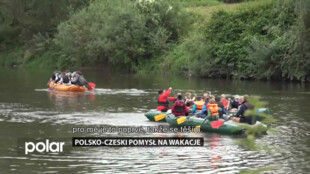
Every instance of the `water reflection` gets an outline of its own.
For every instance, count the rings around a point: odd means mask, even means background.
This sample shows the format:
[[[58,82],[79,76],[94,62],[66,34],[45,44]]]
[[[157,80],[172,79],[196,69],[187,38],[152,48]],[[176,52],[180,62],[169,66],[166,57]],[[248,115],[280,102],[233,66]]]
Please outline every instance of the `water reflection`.
[[[218,146],[220,145],[221,135],[215,134],[213,135],[215,136],[212,136],[209,147],[211,148],[211,161],[210,159],[211,166],[214,170],[215,169],[219,168],[218,164],[222,163],[221,162],[222,157],[219,155],[218,150]]]
[[[70,109],[74,108],[76,111],[80,111],[82,110],[81,106],[85,103],[90,101],[84,93],[85,92],[65,92],[61,91],[49,90],[48,95],[50,100],[52,104],[54,104],[56,109],[60,111],[67,111],[65,110]],[[94,101],[95,99],[95,95],[92,95],[91,101]]]

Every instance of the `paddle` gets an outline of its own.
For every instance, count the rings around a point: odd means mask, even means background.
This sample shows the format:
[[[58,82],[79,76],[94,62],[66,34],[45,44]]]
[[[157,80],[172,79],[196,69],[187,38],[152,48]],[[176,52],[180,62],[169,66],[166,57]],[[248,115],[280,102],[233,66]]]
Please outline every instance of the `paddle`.
[[[182,117],[181,117],[177,119],[177,124],[181,124],[185,122],[187,118],[186,116]]]
[[[94,83],[88,83],[87,89],[90,91],[97,86],[96,85],[95,83]]]
[[[53,89],[54,89],[57,84],[57,83],[54,82],[54,85],[50,88]]]
[[[93,88],[89,86],[87,88],[90,92]]]
[[[218,128],[222,126],[224,122],[219,120],[217,121],[215,121],[211,122],[211,127],[215,129],[216,128]],[[203,126],[204,122],[208,119],[206,118],[202,123],[201,125],[196,126],[196,128],[200,128],[201,126],[202,124]]]
[[[211,123],[211,127],[214,128],[218,128],[222,126],[224,122],[222,121],[221,121],[217,120],[219,121],[214,121]]]
[[[155,116],[154,117],[155,121],[159,121],[164,119],[166,116],[166,114],[160,114]]]
[[[175,90],[170,90],[173,92],[175,99],[174,101],[178,100],[177,99],[177,97],[174,91]]]
[[[96,86],[96,84],[94,83],[89,83],[87,84],[93,88],[97,87]]]

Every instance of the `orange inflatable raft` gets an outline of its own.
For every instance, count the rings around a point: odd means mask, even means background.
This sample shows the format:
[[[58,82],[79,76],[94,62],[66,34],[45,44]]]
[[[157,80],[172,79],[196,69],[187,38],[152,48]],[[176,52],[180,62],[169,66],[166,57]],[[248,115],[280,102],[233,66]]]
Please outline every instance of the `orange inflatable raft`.
[[[85,92],[86,90],[86,88],[82,86],[73,85],[69,85],[57,84],[51,81],[49,83],[49,87],[50,89],[54,89],[59,91],[63,91],[78,92]]]

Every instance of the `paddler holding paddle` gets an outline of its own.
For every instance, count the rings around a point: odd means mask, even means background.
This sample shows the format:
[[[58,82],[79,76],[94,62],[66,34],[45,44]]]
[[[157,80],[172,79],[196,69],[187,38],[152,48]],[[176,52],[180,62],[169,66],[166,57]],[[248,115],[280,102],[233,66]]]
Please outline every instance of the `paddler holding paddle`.
[[[170,87],[167,91],[165,90],[159,90],[158,92],[159,96],[158,101],[158,105],[157,110],[162,112],[166,112],[170,109],[169,104],[169,102],[172,102],[176,100],[176,97],[169,97],[169,96],[171,93],[172,88]]]

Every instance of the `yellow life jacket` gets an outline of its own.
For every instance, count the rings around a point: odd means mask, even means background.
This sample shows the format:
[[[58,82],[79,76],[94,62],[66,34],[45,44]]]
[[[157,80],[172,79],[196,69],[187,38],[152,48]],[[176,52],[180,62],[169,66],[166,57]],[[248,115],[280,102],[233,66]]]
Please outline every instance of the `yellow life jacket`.
[[[203,101],[196,101],[194,102],[196,106],[196,111],[201,111],[203,107],[204,103]]]
[[[218,110],[219,111],[218,105],[216,104],[209,104],[208,103],[207,108],[211,110],[211,116],[218,116],[219,114]]]

